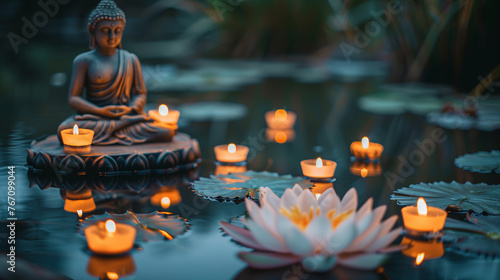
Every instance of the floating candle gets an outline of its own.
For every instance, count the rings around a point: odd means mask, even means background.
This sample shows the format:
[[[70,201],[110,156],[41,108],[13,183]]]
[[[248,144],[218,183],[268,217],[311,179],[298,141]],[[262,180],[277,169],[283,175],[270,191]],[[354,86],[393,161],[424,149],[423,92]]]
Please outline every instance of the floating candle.
[[[242,162],[246,161],[248,155],[249,149],[248,147],[241,145],[230,144],[228,145],[219,145],[215,147],[214,148],[215,156],[217,161],[222,162],[230,162],[234,163],[238,162]]]
[[[275,111],[270,111],[265,114],[266,124],[267,122],[268,127],[274,130],[288,130],[292,129],[295,123],[297,115],[293,112],[289,111],[286,111],[282,109],[279,109]]]
[[[417,206],[409,206],[405,207],[401,210],[402,212],[403,221],[405,228],[411,230],[419,232],[437,232],[443,229],[447,215],[447,212],[441,209],[434,207],[427,207],[424,198],[419,198],[417,202]]]
[[[424,259],[428,260],[438,258],[444,255],[444,247],[442,242],[437,240],[438,239],[433,239],[428,241],[422,240],[417,240],[406,237],[404,237],[400,245],[406,245],[406,248],[401,250],[403,254],[410,257],[415,258],[415,262],[418,266]]]
[[[379,162],[375,163],[371,162],[368,163],[364,162],[356,161],[351,164],[350,168],[350,172],[354,175],[360,176],[364,178],[366,177],[380,175],[382,172],[381,164]]]
[[[169,109],[166,105],[163,104],[159,106],[158,110],[150,110],[148,113],[151,118],[156,121],[162,123],[169,125],[173,125],[177,126],[177,123],[180,116],[180,111],[176,110]]]
[[[329,160],[324,160],[320,158],[315,159],[317,160],[311,159],[301,161],[301,166],[304,177],[305,176],[313,178],[333,178],[334,174],[337,164],[336,162]]]
[[[84,229],[84,233],[87,239],[87,243],[90,250],[95,253],[105,255],[116,255],[125,253],[131,250],[133,246],[136,234],[136,229],[132,226],[127,224],[117,223],[111,220],[108,220],[104,223],[99,221],[97,224],[91,225]]]
[[[79,128],[77,124],[75,124],[72,129],[66,129],[61,131],[61,136],[64,146],[64,153],[81,154],[87,154],[91,152],[91,146],[94,134],[94,130],[86,129]]]
[[[351,144],[350,148],[352,153],[356,159],[362,160],[367,159],[371,160],[375,160],[379,159],[383,150],[383,146],[381,144],[375,143],[370,143],[368,137],[363,137],[362,141],[356,141]]]

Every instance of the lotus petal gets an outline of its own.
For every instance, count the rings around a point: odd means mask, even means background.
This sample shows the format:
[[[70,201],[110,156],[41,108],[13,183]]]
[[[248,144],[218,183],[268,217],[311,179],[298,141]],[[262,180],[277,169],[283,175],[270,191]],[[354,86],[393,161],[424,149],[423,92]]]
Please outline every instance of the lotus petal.
[[[220,222],[220,224],[224,232],[225,232],[229,235],[237,242],[247,247],[249,247],[258,250],[267,250],[267,248],[259,244],[254,238],[251,232],[245,229],[231,224],[226,222]]]
[[[296,255],[305,256],[312,254],[314,252],[315,248],[314,244],[310,241],[308,237],[288,219],[282,216],[277,218],[278,230],[283,238],[287,246],[292,253]]]
[[[288,248],[283,244],[282,240],[279,239],[260,225],[251,220],[247,220],[247,226],[252,233],[256,241],[265,247],[270,251],[281,252],[289,252]]]
[[[356,211],[358,202],[358,198],[356,189],[351,187],[345,195],[342,200],[341,207],[341,211],[344,212],[351,210]]]
[[[332,254],[340,252],[349,246],[356,236],[356,226],[354,222],[356,216],[352,215],[339,225],[331,235],[328,240],[327,246],[330,254]]]

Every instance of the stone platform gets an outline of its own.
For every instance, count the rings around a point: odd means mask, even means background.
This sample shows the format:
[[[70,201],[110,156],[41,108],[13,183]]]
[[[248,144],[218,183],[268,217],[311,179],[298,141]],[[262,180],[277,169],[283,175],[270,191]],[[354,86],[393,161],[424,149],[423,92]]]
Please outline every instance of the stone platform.
[[[73,174],[78,175],[95,174],[103,176],[110,175],[151,173],[162,173],[167,174],[197,168],[201,160],[201,156],[198,141],[183,133],[178,133],[171,142],[163,143],[152,143],[138,144],[130,146],[118,145],[101,146],[93,145],[91,153],[83,155],[73,154],[65,154],[64,147],[59,142],[55,134],[39,142],[34,141],[28,151],[27,163],[29,168],[35,172],[50,172],[64,175]]]

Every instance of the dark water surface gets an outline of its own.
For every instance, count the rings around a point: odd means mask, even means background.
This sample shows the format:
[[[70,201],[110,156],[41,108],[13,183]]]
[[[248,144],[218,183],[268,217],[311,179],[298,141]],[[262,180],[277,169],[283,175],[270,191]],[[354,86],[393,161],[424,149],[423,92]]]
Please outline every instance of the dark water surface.
[[[249,163],[249,169],[257,171],[265,170],[300,176],[300,160],[320,156],[337,162],[335,189],[341,197],[351,187],[355,187],[359,193],[360,205],[370,197],[374,198],[374,206],[388,204],[388,215],[399,214],[401,207],[388,199],[394,190],[415,183],[441,181],[498,183],[498,175],[473,173],[458,169],[453,163],[458,155],[484,150],[500,149],[499,132],[463,131],[443,130],[445,141],[435,144],[435,149],[418,164],[412,164],[409,159],[412,152],[420,149],[414,140],[432,139],[431,135],[440,128],[427,124],[424,116],[408,114],[396,115],[374,115],[361,111],[356,104],[357,97],[370,92],[376,85],[376,81],[345,83],[334,81],[310,85],[274,78],[230,92],[182,93],[150,93],[149,98],[151,105],[164,100],[177,105],[201,101],[220,101],[241,103],[248,107],[248,115],[238,120],[198,121],[183,125],[180,130],[198,139],[202,150],[203,162],[197,176],[207,177],[215,171],[213,145],[225,143],[249,143],[255,156]],[[362,272],[338,268],[327,274],[309,274],[296,267],[267,271],[250,270],[235,254],[246,249],[233,242],[219,230],[219,222],[241,215],[245,212],[244,204],[203,200],[193,193],[187,181],[176,186],[182,198],[182,204],[172,206],[167,210],[187,218],[191,227],[173,240],[142,242],[130,253],[136,271],[123,279],[362,279],[496,279],[500,272],[500,261],[477,256],[466,256],[447,250],[442,258],[428,261],[417,267],[413,259],[398,253],[393,254],[382,270],[375,272]],[[26,151],[32,140],[54,133],[62,120],[73,112],[66,104],[66,87],[54,88],[42,79],[28,79],[19,89],[33,94],[27,99],[6,94],[2,99],[0,142],[0,184],[6,185],[8,166],[16,166],[16,253],[19,278],[22,273],[45,271],[75,279],[96,279],[89,272],[90,254],[75,214],[64,211],[64,200],[60,188],[47,188],[42,181],[30,186],[26,164]],[[148,191],[148,185],[141,185],[145,178],[129,178],[139,186],[140,191],[124,190],[98,191],[96,214],[106,211],[122,213],[127,210],[137,213],[149,213],[163,208],[151,204],[149,198],[155,192]],[[381,175],[364,178],[350,173],[350,142],[359,140],[366,135],[373,141],[384,145]],[[295,112],[299,115],[295,127],[296,139],[290,143],[278,144],[262,140],[265,112],[276,108],[286,108]],[[0,194],[0,206],[2,210],[2,252],[6,251],[5,236],[7,193],[3,190]],[[0,276],[14,279],[2,262]],[[388,180],[390,173],[398,175],[397,180]],[[404,166],[409,164],[411,168],[406,172]]]

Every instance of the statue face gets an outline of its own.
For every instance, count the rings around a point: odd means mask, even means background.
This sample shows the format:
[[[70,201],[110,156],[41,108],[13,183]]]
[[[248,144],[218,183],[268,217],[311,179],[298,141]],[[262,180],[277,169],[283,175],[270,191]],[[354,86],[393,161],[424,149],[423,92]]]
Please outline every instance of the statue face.
[[[97,46],[103,48],[115,48],[119,46],[121,42],[123,32],[125,25],[123,21],[119,20],[102,20],[96,25],[95,32],[95,38]]]

